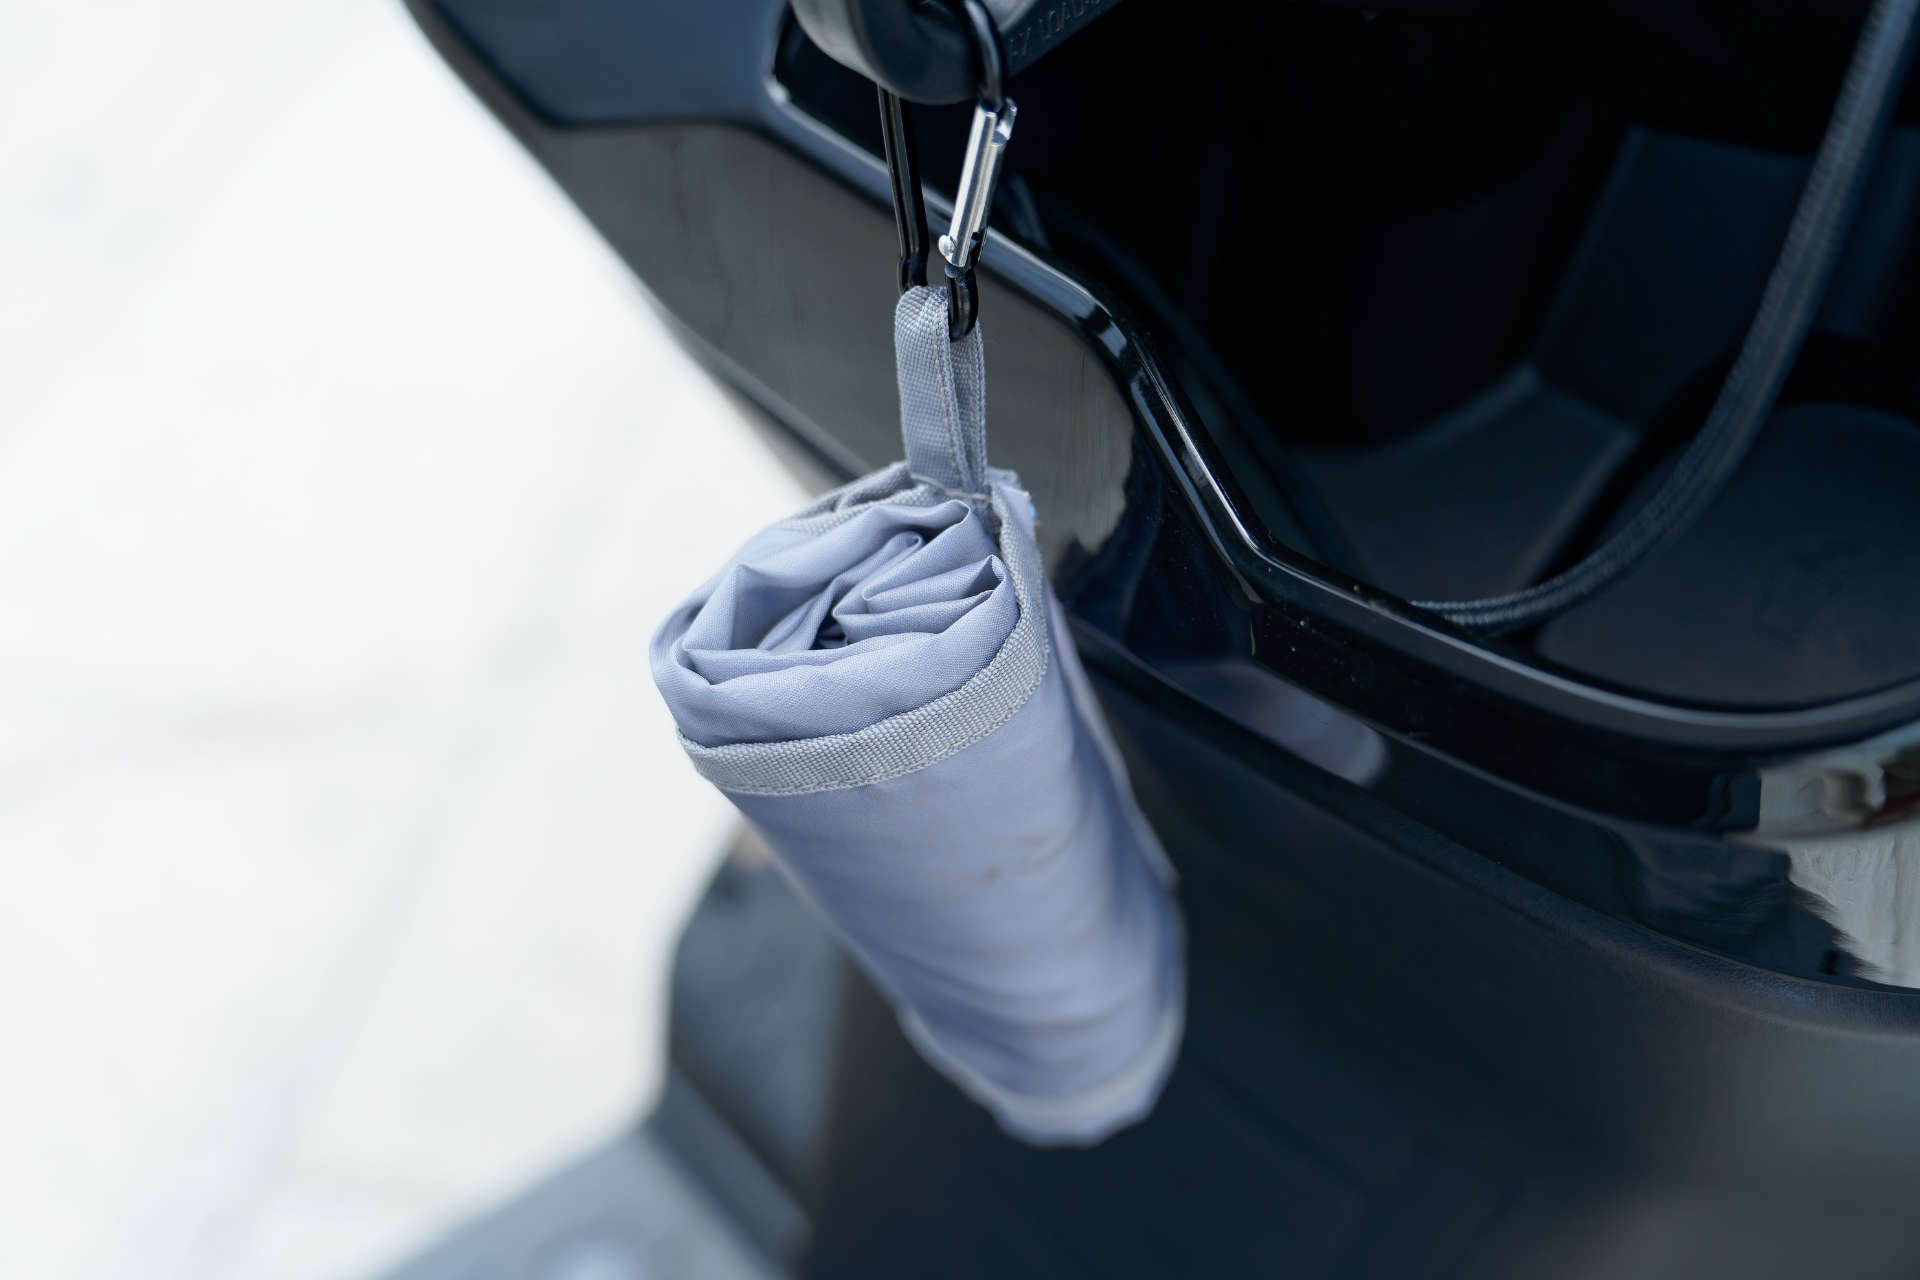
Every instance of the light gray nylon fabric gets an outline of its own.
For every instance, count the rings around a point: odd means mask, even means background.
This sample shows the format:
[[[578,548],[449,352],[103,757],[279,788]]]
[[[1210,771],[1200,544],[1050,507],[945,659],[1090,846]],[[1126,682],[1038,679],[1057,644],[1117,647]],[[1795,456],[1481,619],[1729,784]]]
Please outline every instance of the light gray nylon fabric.
[[[652,645],[652,668],[691,758],[760,831],[795,886],[831,920],[900,1014],[903,1029],[924,1056],[1024,1140],[1047,1144],[1093,1143],[1148,1113],[1172,1068],[1185,1016],[1182,935],[1165,858],[1135,802],[1039,560],[1031,502],[1014,475],[987,467],[981,344],[947,342],[945,291],[925,288],[904,295],[896,318],[906,461],[846,486],[757,537],[665,621]]]
[[[995,582],[987,592],[971,594],[971,610],[943,632],[912,634],[861,654],[852,646],[811,652],[850,659],[821,665],[797,659],[795,665],[754,672],[752,679],[714,683],[689,653],[688,636],[709,633],[707,609],[727,602],[704,589],[678,611],[654,639],[653,670],[679,725],[683,746],[700,774],[729,793],[797,795],[877,782],[927,767],[983,739],[1018,711],[1045,675],[1049,653],[1044,623],[1045,580],[1031,531],[1030,499],[1003,479],[992,487],[991,506],[999,524],[1026,530],[999,555],[982,519],[963,503],[920,489],[937,506],[917,507],[881,498],[859,512],[894,521],[916,519],[910,513],[957,508],[964,514],[954,529],[982,554],[981,573]],[[845,581],[845,575],[824,563],[819,570],[828,592]],[[735,562],[756,554],[764,534],[750,542]],[[803,540],[801,550],[819,551]]]

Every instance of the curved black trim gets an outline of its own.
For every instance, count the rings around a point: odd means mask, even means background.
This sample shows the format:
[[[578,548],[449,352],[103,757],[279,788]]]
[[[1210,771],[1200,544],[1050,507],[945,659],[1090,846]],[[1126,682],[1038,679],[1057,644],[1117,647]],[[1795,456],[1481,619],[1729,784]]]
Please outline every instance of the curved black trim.
[[[990,231],[981,268],[1080,329],[1120,384],[1223,559],[1242,577],[1251,593],[1267,604],[1307,610],[1365,642],[1385,645],[1426,667],[1450,697],[1460,680],[1528,709],[1609,734],[1689,750],[1753,759],[1791,756],[1828,746],[1858,741],[1920,719],[1920,679],[1828,704],[1745,711],[1664,702],[1605,687],[1491,646],[1482,638],[1357,581],[1343,578],[1280,547],[1263,544],[1233,498],[1218,461],[1219,450],[1176,396],[1145,339],[1087,287],[997,232]],[[758,126],[884,206],[890,198],[885,165],[865,150],[802,113],[775,86]]]
[[[1354,657],[1350,663],[1285,668],[1287,678],[1365,715],[1395,734],[1494,771],[1578,804],[1636,818],[1699,827],[1737,827],[1746,816],[1745,785],[1758,765],[1865,739],[1920,720],[1920,679],[1832,703],[1740,711],[1667,702],[1609,688],[1495,646],[1402,601],[1317,565],[1262,536],[1221,465],[1222,450],[1172,386],[1139,329],[1080,282],[997,233],[990,233],[982,265],[995,279],[1076,328],[1105,365],[1212,549],[1262,619],[1309,617],[1319,634]],[[753,132],[789,150],[886,210],[892,201],[887,171],[879,157],[799,110],[771,74],[786,15],[781,0],[737,0],[724,16],[746,33],[715,58],[713,111],[675,110],[674,120],[702,119]],[[503,90],[502,79],[475,77],[474,88],[540,153],[540,132],[551,128]],[[1651,770],[1679,768],[1686,794],[1654,804],[1630,780]],[[1352,672],[1384,665],[1398,673],[1398,696],[1359,699]],[[441,44],[457,37],[436,19],[445,0],[412,0],[423,23]],[[1532,769],[1526,743],[1551,742],[1564,768]],[[1451,732],[1437,733],[1428,707],[1448,706]],[[459,59],[470,65],[482,54],[463,48]]]

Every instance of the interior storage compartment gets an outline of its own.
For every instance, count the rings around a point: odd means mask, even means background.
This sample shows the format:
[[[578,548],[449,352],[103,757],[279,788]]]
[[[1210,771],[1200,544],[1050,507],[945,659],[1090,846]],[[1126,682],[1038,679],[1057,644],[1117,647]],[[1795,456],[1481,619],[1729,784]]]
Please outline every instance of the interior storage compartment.
[[[1473,597],[1522,588],[1577,560],[1646,495],[1699,427],[1744,336],[1778,253],[1866,4],[1755,6],[1708,0],[1511,5],[1454,0],[1369,8],[1229,1],[1128,0],[1015,81],[1022,112],[994,225],[1101,290],[1154,345],[1273,538],[1335,570],[1410,600]],[[1913,252],[1920,233],[1920,129],[1897,127],[1884,145],[1819,320],[1774,419],[1737,480],[1703,521],[1612,588],[1541,628],[1496,640],[1593,680],[1681,701],[1748,707],[1794,705],[1858,694],[1920,674],[1920,575],[1905,569],[1920,522],[1920,305]],[[795,28],[783,44],[776,74],[802,108],[879,151],[871,86],[821,56]],[[920,111],[923,169],[937,185],[958,170],[965,109]]]

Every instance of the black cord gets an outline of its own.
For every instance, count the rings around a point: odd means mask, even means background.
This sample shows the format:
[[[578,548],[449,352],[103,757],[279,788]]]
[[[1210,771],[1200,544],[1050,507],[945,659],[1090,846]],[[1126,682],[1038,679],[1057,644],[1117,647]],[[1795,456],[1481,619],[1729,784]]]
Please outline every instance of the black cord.
[[[1501,596],[1465,601],[1417,602],[1418,606],[1466,628],[1497,634],[1540,623],[1597,594],[1693,523],[1726,488],[1766,423],[1812,325],[1844,243],[1869,166],[1897,102],[1913,53],[1920,0],[1877,0],[1869,14],[1780,255],[1749,333],[1703,428],[1654,496],[1594,552],[1546,582]]]

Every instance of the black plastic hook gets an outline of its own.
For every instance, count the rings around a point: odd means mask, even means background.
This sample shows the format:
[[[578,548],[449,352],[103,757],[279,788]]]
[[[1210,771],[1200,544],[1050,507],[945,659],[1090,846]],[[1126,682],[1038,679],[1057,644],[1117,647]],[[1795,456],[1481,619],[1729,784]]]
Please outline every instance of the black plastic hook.
[[[899,251],[899,288],[903,294],[913,287],[926,285],[929,245],[924,198],[918,174],[917,146],[912,129],[911,106],[883,86],[878,91],[884,149],[890,180]]]
[[[951,4],[961,21],[963,30],[968,35],[976,65],[978,98],[991,109],[998,110],[1005,104],[1006,57],[1003,43],[996,22],[982,0],[951,0]]]

